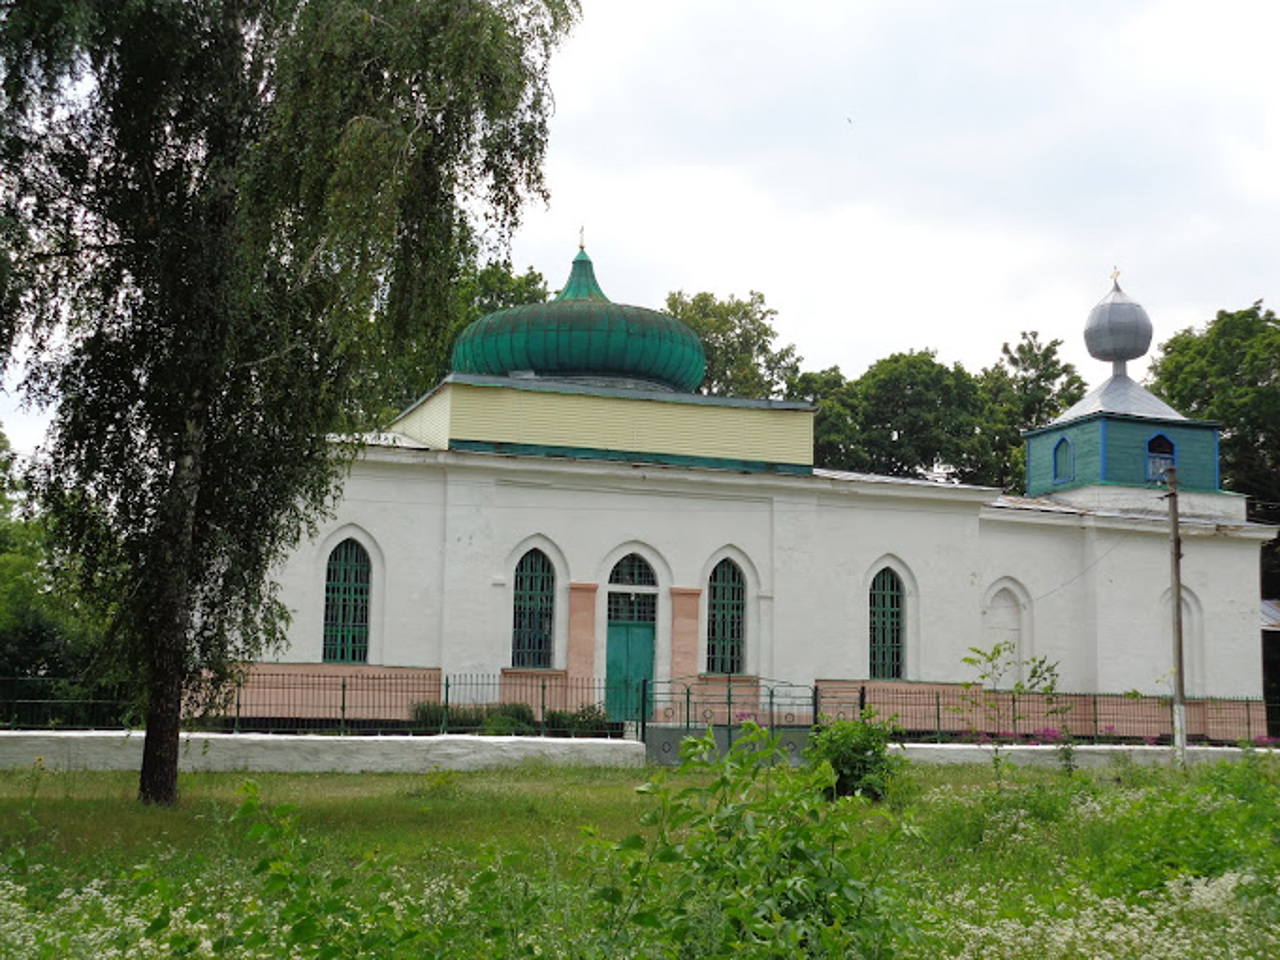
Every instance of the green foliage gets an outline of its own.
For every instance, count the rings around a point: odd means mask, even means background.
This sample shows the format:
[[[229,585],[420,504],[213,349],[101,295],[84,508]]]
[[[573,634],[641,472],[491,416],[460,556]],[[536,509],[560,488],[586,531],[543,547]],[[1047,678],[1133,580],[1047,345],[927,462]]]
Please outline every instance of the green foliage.
[[[46,526],[40,518],[22,515],[22,483],[13,470],[7,439],[0,431],[0,678],[53,677],[81,677],[91,671],[91,654],[101,632],[95,628],[93,617],[63,578],[55,578],[55,558],[50,545]],[[102,680],[102,668],[92,671]]]
[[[425,732],[480,733],[493,736],[538,735],[545,731],[548,736],[609,737],[612,725],[602,704],[586,704],[574,711],[548,709],[542,722],[537,721],[532,707],[525,703],[512,703],[448,706],[432,701],[421,701],[413,704],[410,711],[411,721],[415,729]]]
[[[327,869],[317,863],[315,852],[298,834],[295,818],[296,807],[280,805],[264,813],[255,784],[248,782],[244,789],[244,800],[233,819],[248,821],[247,837],[260,843],[263,853],[253,872],[261,878],[261,891],[271,910],[246,914],[214,944],[215,954],[233,946],[257,948],[279,941],[296,955],[317,957],[386,956],[401,952],[423,939],[425,931],[411,919],[401,917],[383,895],[374,901],[354,902],[348,891],[355,878],[350,873]],[[161,910],[146,931],[177,954],[193,948],[189,933],[183,929],[171,930],[171,911]],[[387,894],[392,885],[386,862],[367,856],[358,867],[373,893]]]
[[[855,425],[860,441],[857,462],[851,465],[852,469],[897,476],[941,475],[965,481],[988,454],[979,426],[982,413],[976,382],[959,364],[949,368],[935,361],[932,351],[898,353],[874,363],[855,384]]]
[[[545,712],[544,719],[547,735],[554,736],[569,736],[572,730],[573,718],[573,711],[550,709]]]
[[[1002,744],[1016,733],[1017,725],[1028,717],[1018,704],[1026,694],[1038,694],[1040,701],[1049,704],[1045,713],[1049,716],[1064,712],[1066,708],[1054,706],[1058,680],[1057,664],[1043,656],[1026,659],[1019,658],[1016,644],[1012,641],[1000,641],[987,650],[975,647],[961,661],[976,671],[977,679],[963,682],[962,703],[954,709],[970,717],[971,732],[990,745],[998,783],[1002,783],[1005,760]],[[1074,768],[1074,754],[1061,758],[1064,768]],[[974,718],[981,718],[982,726],[973,725]]]
[[[1221,422],[1220,465],[1223,487],[1249,496],[1252,518],[1280,524],[1280,321],[1272,310],[1263,310],[1261,301],[1239,311],[1221,311],[1203,328],[1182,330],[1164,343],[1151,366],[1152,390],[1185,415]],[[1280,595],[1280,546],[1274,541],[1264,546],[1264,596]]]
[[[814,425],[814,462],[816,466],[832,469],[852,469],[860,457],[855,415],[857,409],[856,388],[844,378],[837,366],[818,372],[802,372],[788,382],[785,394],[785,400],[809,403],[817,408]]]
[[[958,364],[949,368],[935,361],[932,351],[897,353],[874,363],[858,380],[846,381],[837,368],[799,375],[790,379],[785,398],[813,403],[819,408],[815,428],[815,463],[824,467],[899,476],[940,476],[964,482],[976,476],[991,455],[988,440],[981,428],[984,412],[976,380]]]
[[[286,616],[268,576],[275,563],[323,511],[350,450],[328,442],[333,433],[361,427],[416,388],[402,367],[381,378],[367,372],[394,345],[437,364],[447,346],[458,280],[484,234],[502,243],[518,221],[522,197],[539,194],[550,104],[547,58],[577,12],[573,0],[516,0],[510,3],[392,0],[55,2],[38,0],[0,21],[0,347],[25,334],[37,355],[24,390],[37,401],[56,404],[48,452],[31,476],[60,556],[71,558],[83,594],[109,621],[114,660],[128,673],[147,711],[141,798],[167,804],[176,800],[178,729],[182,714],[216,698],[236,663],[281,639]]]
[[[778,334],[771,322],[777,311],[767,307],[762,294],[753,290],[745,301],[732,296],[722,301],[707,291],[690,296],[681,290],[668,294],[665,311],[691,328],[701,338],[708,367],[700,391],[711,395],[762,399],[781,397],[789,380],[799,374],[799,359],[793,344],[775,350],[773,344]]]
[[[877,876],[892,833],[857,831],[852,798],[830,803],[824,794],[836,786],[836,776],[827,762],[791,768],[777,738],[748,721],[742,738],[719,760],[713,737],[685,741],[678,778],[693,778],[693,784],[674,788],[663,775],[643,788],[657,803],[645,821],[658,832],[652,845],[637,834],[614,848],[626,864],[620,881],[598,888],[597,895],[617,909],[611,920],[643,927],[660,943],[686,956],[812,956],[885,955],[890,939],[908,937],[889,886]],[[857,870],[855,862],[874,863],[867,874]]]
[[[881,720],[873,708],[867,707],[857,720],[830,721],[827,717],[811,733],[805,752],[806,759],[811,763],[828,763],[837,777],[829,792],[833,796],[864,796],[874,800],[884,799],[892,782],[906,764],[905,758],[889,754],[889,747],[901,734],[893,719]]]
[[[486,736],[524,736],[533,735],[538,732],[532,723],[506,713],[494,713],[486,717],[481,728],[481,733]]]
[[[554,736],[593,737],[608,737],[610,730],[610,721],[603,704],[585,704],[574,711],[548,710],[545,717],[547,733]]]
[[[503,308],[547,300],[548,292],[543,276],[531,268],[517,275],[507,260],[495,260],[481,266],[477,263],[478,251],[465,253],[450,291],[449,316],[445,331],[430,337],[406,336],[387,327],[378,328],[376,341],[370,348],[371,358],[361,371],[366,422],[383,425],[439,382],[449,371],[450,350],[458,335],[471,323],[487,314]]]
[[[1280,840],[1274,811],[1280,800],[1280,764],[1270,752],[1187,769],[1129,764],[1069,779],[1032,770],[1000,792],[984,789],[993,776],[988,768],[917,765],[909,826],[867,801],[822,798],[834,775],[825,765],[792,770],[767,735],[755,730],[738,755],[717,760],[709,737],[694,743],[684,772],[665,774],[636,795],[633,771],[582,769],[486,771],[422,776],[265,775],[235,800],[235,777],[213,773],[191,776],[183,805],[160,811],[130,804],[122,775],[30,769],[0,773],[0,953],[16,957],[261,956],[414,958],[617,957],[992,957],[1157,956],[1188,960],[1262,959],[1280,955]]]
[[[1045,423],[1083,396],[1084,384],[1072,365],[1058,358],[1059,339],[1042,345],[1035,331],[1023,333],[1017,346],[1003,345],[1001,359],[974,378],[958,364],[948,368],[936,361],[931,351],[899,353],[876,362],[859,379],[846,380],[838,368],[800,373],[788,379],[785,398],[816,405],[814,463],[824,467],[905,476],[938,476],[1015,491],[1023,488],[1025,451],[1020,431]]]
[[[570,729],[575,736],[588,737],[605,737],[609,735],[611,723],[607,712],[603,704],[585,704],[573,712],[570,723]]]
[[[1256,870],[1272,873],[1280,868],[1280,830],[1268,809],[1275,810],[1280,802],[1280,773],[1273,759],[1263,764],[1255,753],[1241,762],[1191,770],[1188,783],[1169,777],[1158,778],[1108,807],[1106,818],[1097,818],[1085,825],[1081,835],[1082,848],[1098,864],[1095,885],[1103,895],[1131,896],[1149,893],[1182,876],[1213,877]],[[1118,834],[1124,837],[1124,843],[1104,854]],[[1190,794],[1194,802],[1184,800]]]
[[[510,703],[471,705],[446,705],[433,701],[418,701],[411,706],[410,715],[414,727],[424,732],[475,733],[498,736],[517,735],[532,735],[538,732],[532,707],[525,703]]]
[[[984,406],[981,428],[990,440],[990,455],[970,476],[971,481],[999,487],[1011,493],[1025,490],[1025,446],[1021,435],[1022,431],[1045,425],[1085,395],[1085,384],[1072,363],[1062,361],[1057,353],[1063,342],[1057,338],[1043,345],[1036,331],[1024,331],[1018,345],[1003,344],[1001,359],[991,367],[983,369],[977,379]]]

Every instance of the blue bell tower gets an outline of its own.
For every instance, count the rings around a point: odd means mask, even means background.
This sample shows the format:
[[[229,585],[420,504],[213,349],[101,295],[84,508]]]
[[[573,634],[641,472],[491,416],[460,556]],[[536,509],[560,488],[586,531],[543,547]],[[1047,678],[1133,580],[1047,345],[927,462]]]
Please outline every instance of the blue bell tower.
[[[1113,279],[1113,290],[1091,310],[1085,328],[1086,347],[1094,358],[1113,363],[1112,376],[1049,424],[1026,432],[1027,496],[1072,498],[1072,491],[1101,487],[1154,489],[1162,484],[1166,468],[1175,465],[1181,490],[1209,493],[1219,493],[1218,448],[1219,424],[1189,420],[1126,375],[1126,362],[1145,356],[1152,338],[1152,323],[1144,308],[1125,294]]]

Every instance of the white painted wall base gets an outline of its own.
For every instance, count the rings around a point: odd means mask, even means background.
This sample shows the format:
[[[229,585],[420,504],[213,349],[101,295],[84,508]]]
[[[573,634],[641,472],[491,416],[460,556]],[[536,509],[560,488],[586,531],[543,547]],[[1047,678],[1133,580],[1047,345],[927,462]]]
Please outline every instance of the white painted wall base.
[[[1142,746],[1107,744],[1077,744],[1074,750],[1074,762],[1078,768],[1096,769],[1127,761],[1147,765],[1167,765],[1173,762],[1172,748],[1165,746]],[[992,748],[969,744],[939,744],[913,743],[893,748],[913,762],[933,764],[988,764],[992,762]],[[1055,767],[1061,764],[1058,748],[1050,745],[1020,745],[1001,748],[1001,755],[1017,766]],[[1188,746],[1186,752],[1187,763],[1201,763],[1222,760],[1239,760],[1245,752],[1235,747]]]
[[[180,764],[184,772],[244,772],[349,773],[372,772],[422,773],[433,769],[474,770],[516,765],[529,762],[573,766],[644,767],[645,747],[639,741],[526,737],[484,737],[467,735],[354,737],[247,734],[191,734],[184,736]],[[28,769],[38,764],[49,770],[137,771],[141,766],[143,734],[113,731],[0,732],[0,769]],[[1076,745],[1075,762],[1081,768],[1103,768],[1122,758],[1145,764],[1172,763],[1169,747],[1114,745]],[[951,764],[991,762],[991,749],[967,744],[909,744],[896,748],[913,762]],[[1053,767],[1060,763],[1057,748],[1049,746],[1004,747],[1002,754],[1017,765]],[[1186,759],[1193,763],[1240,759],[1244,752],[1238,748],[1189,746]]]
[[[372,772],[424,773],[433,769],[473,770],[533,763],[582,766],[636,767],[644,766],[644,745],[636,741],[526,737],[486,737],[465,735],[358,737],[199,733],[183,736],[179,765],[183,772],[241,771],[246,772],[349,773]],[[0,732],[0,769],[24,769],[39,763],[49,770],[140,770],[144,735],[139,732],[100,731],[82,732],[13,732]]]

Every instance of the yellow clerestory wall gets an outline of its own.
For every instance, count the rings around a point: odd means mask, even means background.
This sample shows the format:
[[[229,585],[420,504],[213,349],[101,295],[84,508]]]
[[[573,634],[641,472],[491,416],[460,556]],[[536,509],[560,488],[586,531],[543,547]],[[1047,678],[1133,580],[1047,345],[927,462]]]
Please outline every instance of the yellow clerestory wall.
[[[458,442],[579,450],[598,450],[660,455],[677,458],[724,460],[804,466],[812,465],[814,409],[791,404],[743,401],[723,401],[686,394],[640,394],[628,396],[622,391],[600,391],[528,387],[515,380],[482,384],[446,381],[392,424],[390,429],[434,448],[445,449]]]

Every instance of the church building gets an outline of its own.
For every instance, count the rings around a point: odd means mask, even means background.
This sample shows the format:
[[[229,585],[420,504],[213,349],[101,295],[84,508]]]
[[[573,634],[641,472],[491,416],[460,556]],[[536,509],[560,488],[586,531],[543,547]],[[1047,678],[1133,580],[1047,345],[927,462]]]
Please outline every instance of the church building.
[[[1170,551],[1165,469],[1176,465],[1180,488],[1186,691],[1190,697],[1261,697],[1258,616],[1258,547],[1276,531],[1246,520],[1244,497],[1219,490],[1216,424],[1185,419],[1126,375],[1125,363],[1146,353],[1153,331],[1147,313],[1116,286],[1090,313],[1084,334],[1091,354],[1113,364],[1113,376],[1055,421],[1027,433],[1027,496],[1009,496],[990,488],[819,469],[812,465],[814,409],[804,404],[698,395],[705,364],[699,338],[671,316],[609,301],[582,250],[555,300],[500,310],[469,326],[453,349],[451,374],[368,443],[348,476],[336,513],[283,564],[280,594],[294,616],[280,662],[340,672],[393,667],[435,672],[617,683],[691,681],[733,685],[746,699],[765,681],[951,683],[974,679],[963,659],[973,649],[1010,641],[1023,661],[1042,656],[1058,665],[1060,689],[1073,692],[1168,694],[1172,669]]]

